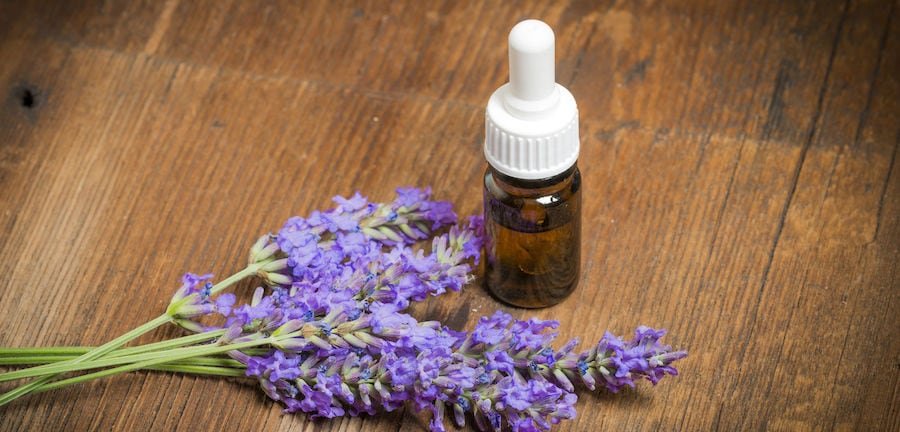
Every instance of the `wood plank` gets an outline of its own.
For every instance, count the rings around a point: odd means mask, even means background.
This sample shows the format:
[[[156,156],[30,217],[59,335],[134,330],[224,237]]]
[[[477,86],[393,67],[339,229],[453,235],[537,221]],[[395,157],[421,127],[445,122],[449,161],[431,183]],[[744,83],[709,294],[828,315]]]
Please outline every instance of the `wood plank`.
[[[897,64],[896,10],[885,12],[883,5],[872,2],[850,3],[826,89],[822,114],[795,191],[775,257],[770,286],[762,296],[760,309],[768,311],[770,318],[758,321],[751,345],[772,353],[765,369],[770,372],[764,394],[781,402],[777,405],[769,404],[764,416],[774,428],[812,429],[816,423],[808,419],[809,411],[818,411],[826,427],[842,430],[861,428],[875,430],[889,424],[882,415],[861,415],[863,396],[860,389],[889,395],[895,383],[846,365],[869,363],[891,365],[898,340],[885,341],[890,348],[882,352],[864,348],[871,334],[895,334],[897,315],[896,264],[900,258],[896,246],[898,238],[879,235],[879,229],[895,230],[897,219],[882,212],[886,200],[898,199],[887,194],[900,141],[900,111],[895,97],[886,96],[897,89]],[[883,407],[875,412],[890,413],[889,400],[868,401]],[[750,403],[763,402],[755,394]]]
[[[583,144],[580,163],[585,186],[583,275],[578,292],[559,306],[530,312],[497,304],[476,282],[465,290],[415,305],[413,314],[464,329],[498,308],[520,317],[561,318],[560,341],[580,335],[588,346],[607,330],[623,335],[641,323],[670,329],[667,342],[692,352],[680,365],[681,375],[653,387],[646,383],[618,394],[580,392],[577,417],[553,430],[894,430],[900,428],[900,373],[895,356],[900,349],[898,285],[900,190],[897,155],[900,144],[900,43],[896,2],[872,0],[836,2],[452,2],[165,2],[0,2],[0,194],[0,342],[1,346],[97,344],[161,313],[184,271],[213,272],[220,278],[241,267],[249,244],[261,233],[276,230],[287,217],[330,206],[330,197],[359,190],[377,201],[389,199],[397,185],[432,186],[437,197],[453,201],[462,216],[481,211],[483,101],[506,77],[505,32],[522,17],[542,17],[557,30],[558,79],[579,98]],[[301,415],[286,416],[250,381],[139,372],[30,396],[0,409],[0,430],[254,430],[415,431],[427,429],[428,416],[408,408],[374,417],[312,421]],[[182,334],[168,326],[140,339],[145,343]],[[246,297],[254,284],[246,281],[235,289]]]

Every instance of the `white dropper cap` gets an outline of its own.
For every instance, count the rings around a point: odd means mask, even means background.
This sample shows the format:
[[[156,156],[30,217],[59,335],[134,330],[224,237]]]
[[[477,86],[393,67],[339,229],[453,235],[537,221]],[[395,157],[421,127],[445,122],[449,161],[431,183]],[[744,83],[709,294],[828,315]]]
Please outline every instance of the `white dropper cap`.
[[[555,38],[552,29],[542,21],[531,19],[520,22],[514,26],[509,35],[509,82],[497,89],[489,99],[486,111],[484,152],[488,163],[502,173],[515,178],[531,180],[548,178],[563,173],[576,163],[579,151],[578,114],[576,103],[570,92],[555,82]]]

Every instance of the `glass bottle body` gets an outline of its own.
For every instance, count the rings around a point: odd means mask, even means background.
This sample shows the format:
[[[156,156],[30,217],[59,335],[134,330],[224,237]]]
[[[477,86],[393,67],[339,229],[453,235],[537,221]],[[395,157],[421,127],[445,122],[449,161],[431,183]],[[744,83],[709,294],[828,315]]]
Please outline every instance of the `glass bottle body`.
[[[509,177],[489,166],[484,176],[484,194],[485,226],[487,238],[486,251],[486,282],[489,291],[501,301],[518,307],[537,308],[557,304],[573,292],[578,282],[580,269],[581,205],[581,176],[576,164],[571,169],[549,179],[526,180]]]

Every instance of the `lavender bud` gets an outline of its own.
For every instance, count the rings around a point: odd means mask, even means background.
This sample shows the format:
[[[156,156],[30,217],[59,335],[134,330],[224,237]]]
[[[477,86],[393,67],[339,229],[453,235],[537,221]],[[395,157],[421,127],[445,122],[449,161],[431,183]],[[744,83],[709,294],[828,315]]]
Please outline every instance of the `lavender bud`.
[[[267,263],[261,266],[259,270],[270,272],[275,272],[283,270],[288,268],[288,258],[281,258],[283,259],[278,259]]]
[[[370,393],[373,388],[372,384],[360,384],[358,388],[360,399],[366,407],[372,406],[372,402],[370,397]]]
[[[362,233],[368,237],[380,241],[387,240],[387,236],[380,231],[379,230],[367,227],[363,227],[361,230]]]
[[[264,280],[267,285],[272,286],[288,286],[292,284],[293,280],[291,277],[283,274],[272,272],[260,271],[256,274]]]
[[[200,333],[208,330],[206,327],[197,322],[191,320],[183,319],[177,319],[172,321],[177,325],[191,332]]]
[[[469,408],[469,404],[465,398],[460,398],[454,405],[453,403],[454,419],[455,424],[459,427],[465,427],[465,413]]]
[[[227,344],[238,338],[242,334],[243,330],[240,325],[232,325],[227,328],[225,333],[219,338],[218,343],[221,344]]]
[[[258,263],[273,257],[276,253],[280,251],[279,245],[275,241],[275,237],[270,234],[266,234],[258,239],[256,243],[251,247],[248,262],[252,264]]]
[[[349,344],[355,347],[359,348],[364,349],[368,348],[368,344],[367,344],[357,337],[352,333],[348,333],[343,335],[344,340]]]
[[[368,346],[375,350],[379,350],[383,347],[384,341],[381,339],[367,332],[360,331],[354,333],[355,336]]]
[[[256,242],[250,247],[248,262],[253,263],[260,261],[257,258],[262,250],[270,240],[270,234],[266,234],[258,238]]]
[[[286,335],[298,331],[306,324],[303,320],[295,319],[286,322],[278,327],[272,332],[271,336],[276,338],[282,335]]]
[[[306,336],[306,340],[321,349],[326,350],[330,350],[334,348],[329,343],[315,335]]]
[[[402,224],[397,227],[404,233],[404,234],[410,238],[416,239],[421,238],[423,237],[423,233],[415,231],[407,224]]]
[[[553,369],[553,377],[555,378],[556,384],[560,385],[563,389],[569,392],[573,392],[575,391],[574,387],[572,383],[560,369]]]
[[[387,227],[383,226],[378,228],[378,231],[383,234],[386,239],[398,243],[403,243],[403,238],[399,235],[393,230]]]
[[[328,336],[328,341],[332,346],[343,349],[347,349],[351,347],[348,342],[343,338],[337,335],[332,335]]]
[[[384,400],[390,400],[391,398],[391,394],[388,388],[387,388],[383,385],[381,381],[375,381],[374,384],[374,388],[379,394],[383,401]]]

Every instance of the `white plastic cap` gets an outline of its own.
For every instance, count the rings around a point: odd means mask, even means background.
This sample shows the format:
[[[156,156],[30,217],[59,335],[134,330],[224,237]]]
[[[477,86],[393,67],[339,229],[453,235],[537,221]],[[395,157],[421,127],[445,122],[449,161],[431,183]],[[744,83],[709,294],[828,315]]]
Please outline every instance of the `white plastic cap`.
[[[555,82],[555,38],[552,29],[542,21],[531,19],[520,22],[514,26],[509,35],[509,82],[495,91],[488,101],[485,118],[485,156],[489,164],[502,173],[515,178],[532,180],[547,178],[563,173],[576,163],[579,152],[578,115],[576,102],[569,91]]]

